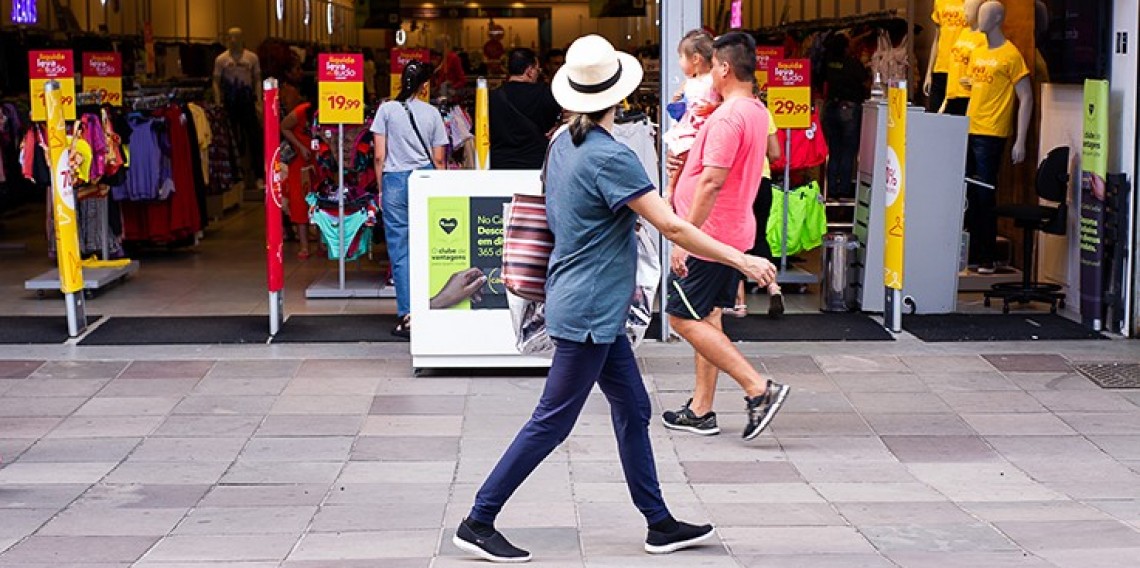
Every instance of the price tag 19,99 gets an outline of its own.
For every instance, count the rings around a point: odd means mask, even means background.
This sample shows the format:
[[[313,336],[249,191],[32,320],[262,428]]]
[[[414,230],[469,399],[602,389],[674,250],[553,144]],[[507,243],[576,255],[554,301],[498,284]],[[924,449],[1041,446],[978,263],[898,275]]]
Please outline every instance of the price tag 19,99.
[[[51,81],[58,81],[60,85],[60,104],[65,120],[75,120],[76,113],[75,65],[72,50],[47,50],[28,52],[31,112],[33,121],[42,122],[48,120],[45,93],[45,85]]]
[[[786,129],[806,129],[811,127],[811,97],[810,60],[803,59],[770,60],[768,72],[768,107],[772,114],[777,128]]]
[[[114,106],[121,106],[123,101],[122,88],[122,61],[120,53],[108,52],[91,52],[83,54],[82,83],[83,93],[97,93],[99,104],[108,104]]]
[[[359,54],[320,54],[318,61],[319,99],[318,109],[319,113],[318,117],[321,124],[362,124],[364,120],[364,90],[363,86],[364,68],[363,56]]]

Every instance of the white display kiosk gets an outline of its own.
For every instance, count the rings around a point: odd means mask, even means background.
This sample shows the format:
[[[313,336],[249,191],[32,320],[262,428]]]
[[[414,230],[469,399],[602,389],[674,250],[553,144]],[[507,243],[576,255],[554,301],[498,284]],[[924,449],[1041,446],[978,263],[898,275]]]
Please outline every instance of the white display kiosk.
[[[515,337],[501,278],[502,221],[503,207],[515,193],[541,193],[538,170],[502,171],[476,170],[426,170],[413,173],[409,181],[409,249],[411,310],[414,330],[410,346],[413,368],[541,368],[550,366],[550,359],[520,355],[515,346]],[[473,297],[459,300],[437,301],[433,310],[432,299],[441,300],[440,292],[447,279],[477,267],[487,281]]]

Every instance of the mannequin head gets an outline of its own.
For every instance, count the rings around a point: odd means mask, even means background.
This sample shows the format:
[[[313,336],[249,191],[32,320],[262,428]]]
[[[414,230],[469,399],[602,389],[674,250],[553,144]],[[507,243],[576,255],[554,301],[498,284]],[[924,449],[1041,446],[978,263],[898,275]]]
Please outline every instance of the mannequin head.
[[[978,29],[987,35],[1000,30],[1005,18],[1006,12],[1004,5],[1000,1],[994,0],[990,0],[982,4],[978,11]]]
[[[244,48],[243,31],[240,27],[232,27],[227,32],[227,48],[232,51],[239,51]]]
[[[979,9],[986,0],[966,0],[964,4],[964,9],[968,24],[971,29],[977,31],[979,26]]]

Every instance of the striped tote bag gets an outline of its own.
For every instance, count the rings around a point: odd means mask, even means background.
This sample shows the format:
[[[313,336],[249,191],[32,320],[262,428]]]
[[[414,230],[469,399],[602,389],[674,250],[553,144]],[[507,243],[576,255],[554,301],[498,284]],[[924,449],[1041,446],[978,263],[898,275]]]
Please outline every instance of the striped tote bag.
[[[503,280],[508,291],[523,299],[541,302],[545,301],[545,289],[549,259],[554,247],[554,237],[547,223],[545,195],[514,194],[510,204],[505,205],[505,231],[503,247]]]

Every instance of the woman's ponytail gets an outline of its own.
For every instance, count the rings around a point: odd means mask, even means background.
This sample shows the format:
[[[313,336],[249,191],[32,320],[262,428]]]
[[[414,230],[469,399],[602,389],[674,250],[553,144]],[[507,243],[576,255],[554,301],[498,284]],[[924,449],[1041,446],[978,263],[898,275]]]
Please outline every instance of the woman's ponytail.
[[[597,126],[611,109],[605,109],[589,113],[583,113],[575,114],[570,123],[569,128],[573,144],[577,146],[581,145],[590,131]]]

